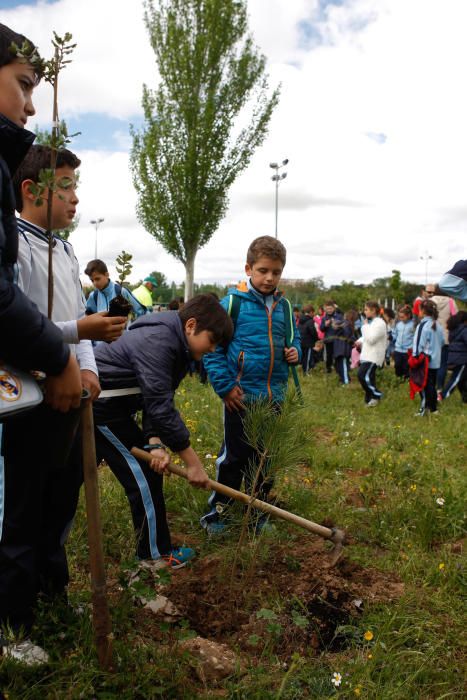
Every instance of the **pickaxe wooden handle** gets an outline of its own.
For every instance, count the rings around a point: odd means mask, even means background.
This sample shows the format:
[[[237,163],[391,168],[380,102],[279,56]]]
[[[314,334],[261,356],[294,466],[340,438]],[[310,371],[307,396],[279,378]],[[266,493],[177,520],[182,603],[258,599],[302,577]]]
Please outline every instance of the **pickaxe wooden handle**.
[[[207,487],[228,497],[252,506],[261,511],[275,516],[299,526],[334,543],[335,547],[335,553],[332,564],[336,562],[341,553],[344,541],[345,534],[342,530],[335,528],[329,528],[318,524],[266,502],[251,497],[244,493],[231,488],[214,480],[209,479]],[[149,463],[152,458],[149,453],[139,448],[133,447],[130,452],[137,458]],[[183,478],[187,479],[186,469],[170,463],[168,468],[170,472]]]

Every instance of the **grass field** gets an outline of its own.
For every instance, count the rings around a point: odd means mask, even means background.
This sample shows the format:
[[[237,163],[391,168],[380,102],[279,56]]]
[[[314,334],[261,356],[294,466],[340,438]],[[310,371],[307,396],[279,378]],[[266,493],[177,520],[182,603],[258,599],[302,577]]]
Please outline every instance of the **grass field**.
[[[305,403],[281,439],[290,453],[276,479],[276,496],[286,508],[314,521],[332,523],[346,530],[350,538],[343,558],[334,569],[327,570],[328,547],[312,535],[276,520],[274,530],[258,538],[250,535],[239,548],[240,512],[227,537],[209,542],[197,523],[208,496],[175,477],[166,482],[167,506],[174,539],[195,547],[199,555],[189,570],[162,576],[168,596],[182,613],[174,623],[163,620],[135,604],[135,595],[153,596],[154,576],[143,574],[138,582],[128,585],[129,576],[135,568],[133,530],[124,493],[107,468],[100,469],[102,511],[109,590],[114,633],[115,671],[104,675],[98,669],[87,605],[90,601],[84,504],[80,508],[68,547],[71,569],[70,602],[85,609],[82,616],[58,605],[40,608],[36,637],[51,654],[52,662],[42,669],[26,669],[4,659],[0,667],[0,687],[9,699],[58,699],[229,698],[233,700],[321,698],[437,699],[465,697],[466,643],[467,626],[465,552],[467,408],[456,394],[442,405],[439,417],[414,418],[419,403],[409,401],[407,386],[400,385],[387,368],[379,380],[386,397],[376,409],[364,409],[362,390],[355,379],[349,388],[339,387],[336,377],[319,371],[303,380]],[[191,430],[193,445],[203,457],[212,477],[222,436],[221,405],[210,388],[189,377],[177,392],[177,402]],[[237,669],[217,684],[202,680],[193,672],[193,662],[180,643],[199,634],[227,644],[237,654]]]

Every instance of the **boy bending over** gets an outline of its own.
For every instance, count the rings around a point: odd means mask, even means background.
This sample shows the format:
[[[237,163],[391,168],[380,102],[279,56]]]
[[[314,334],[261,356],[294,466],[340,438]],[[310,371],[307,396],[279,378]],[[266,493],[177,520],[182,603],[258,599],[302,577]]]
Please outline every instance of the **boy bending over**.
[[[120,390],[121,395],[100,399],[93,405],[96,428],[96,449],[98,461],[104,459],[124,488],[130,505],[137,538],[137,558],[152,559],[174,568],[184,566],[194,555],[193,549],[172,547],[164,502],[162,473],[167,470],[169,455],[166,448],[179,454],[186,466],[188,479],[194,486],[205,487],[208,478],[199,458],[191,446],[189,432],[174,404],[174,392],[189,370],[191,361],[201,359],[205,353],[212,353],[220,343],[228,343],[232,336],[232,321],[217,300],[208,294],[197,296],[186,303],[181,310],[145,315],[136,320],[122,337],[110,345],[101,344],[94,350],[102,386],[106,390]],[[146,462],[137,460],[129,451],[134,446],[147,450],[153,458],[150,468]],[[142,429],[135,419],[136,412],[143,408]]]
[[[256,463],[258,456],[253,448],[248,445],[244,431],[245,406],[257,400],[267,399],[277,410],[283,401],[287,387],[289,365],[296,364],[300,361],[300,336],[293,320],[291,305],[277,289],[286,261],[286,248],[277,240],[269,236],[263,236],[254,240],[248,249],[245,270],[249,281],[230,291],[221,303],[234,317],[234,335],[227,348],[219,347],[216,352],[204,357],[204,363],[214,389],[224,402],[224,438],[217,462],[217,480],[238,490],[245,477],[247,491],[250,485],[249,465]],[[200,522],[210,534],[220,533],[225,527],[218,513],[228,502],[227,498],[214,492],[209,499],[209,510]],[[265,497],[272,487],[272,480],[262,478],[259,482],[258,498]],[[265,520],[261,520],[257,523],[261,527]]]

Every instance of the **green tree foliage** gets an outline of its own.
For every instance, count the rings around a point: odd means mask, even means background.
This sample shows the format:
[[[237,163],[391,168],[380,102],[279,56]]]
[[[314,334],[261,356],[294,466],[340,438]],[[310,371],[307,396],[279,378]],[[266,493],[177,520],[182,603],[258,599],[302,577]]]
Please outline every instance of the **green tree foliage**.
[[[186,272],[185,297],[190,298],[193,293],[195,255],[212,237],[224,215],[228,204],[228,190],[238,175],[248,164],[255,150],[264,140],[273,110],[278,101],[279,93],[277,89],[270,94],[265,71],[265,57],[258,52],[248,31],[246,1],[240,0],[147,0],[145,18],[160,75],[160,85],[155,92],[143,86],[143,105],[145,124],[141,132],[132,130],[133,144],[131,159],[134,184],[138,194],[137,215],[142,224],[168,251],[184,264]]]

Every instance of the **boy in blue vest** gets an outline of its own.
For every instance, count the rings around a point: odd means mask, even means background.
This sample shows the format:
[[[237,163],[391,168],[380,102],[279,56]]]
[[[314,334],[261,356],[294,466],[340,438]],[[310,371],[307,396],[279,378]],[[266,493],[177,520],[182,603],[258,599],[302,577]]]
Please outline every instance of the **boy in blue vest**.
[[[208,354],[203,359],[211,384],[224,403],[224,438],[217,462],[217,481],[238,490],[244,478],[247,492],[251,486],[251,465],[258,462],[258,454],[247,442],[243,423],[246,407],[258,400],[268,400],[277,410],[281,405],[285,396],[290,365],[299,364],[301,354],[299,333],[294,322],[291,305],[277,289],[286,261],[286,248],[277,240],[269,236],[263,236],[254,240],[248,249],[245,270],[249,281],[231,290],[221,303],[231,316],[234,323],[234,334],[232,340],[226,348],[218,347],[215,353]],[[201,524],[209,534],[219,534],[224,530],[225,524],[219,514],[229,502],[227,498],[214,492],[209,499],[209,510],[201,519]],[[257,497],[267,497],[273,482],[264,475],[258,481]],[[258,530],[265,523],[264,519],[258,522]]]
[[[100,259],[90,260],[86,267],[85,273],[90,279],[96,289],[89,294],[86,305],[86,314],[89,315],[98,312],[105,312],[109,310],[109,304],[111,300],[120,294],[131,304],[134,313],[136,317],[143,315],[148,312],[148,308],[145,306],[126,288],[117,283],[113,282],[110,278],[106,264]]]

